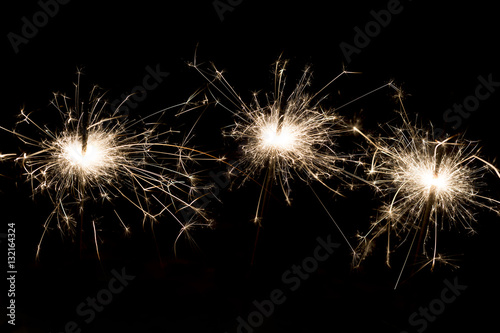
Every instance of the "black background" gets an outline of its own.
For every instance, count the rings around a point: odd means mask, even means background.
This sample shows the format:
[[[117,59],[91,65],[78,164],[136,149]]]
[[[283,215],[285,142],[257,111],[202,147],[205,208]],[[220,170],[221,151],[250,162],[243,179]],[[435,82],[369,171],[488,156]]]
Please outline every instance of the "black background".
[[[432,273],[426,270],[392,290],[400,267],[386,268],[382,251],[369,258],[361,270],[352,271],[349,249],[306,184],[293,182],[293,204],[288,208],[278,190],[268,204],[259,241],[255,266],[249,267],[256,227],[251,223],[260,189],[253,183],[220,192],[221,201],[207,207],[217,223],[214,229],[201,229],[192,233],[197,247],[181,239],[176,258],[172,247],[179,228],[167,215],[155,226],[156,242],[148,225],[142,229],[140,216],[121,206],[134,233],[125,239],[116,223],[106,224],[107,216],[101,218],[102,239],[100,264],[90,243],[82,261],[74,261],[75,245],[55,229],[45,237],[40,262],[35,261],[36,248],[49,207],[43,198],[32,199],[19,167],[6,162],[0,165],[2,233],[7,222],[16,222],[17,266],[17,326],[11,327],[2,315],[2,330],[20,332],[62,332],[67,321],[76,321],[84,332],[235,332],[238,316],[246,317],[254,308],[251,301],[267,299],[273,288],[287,289],[281,280],[283,272],[312,254],[318,237],[330,236],[342,245],[297,291],[287,293],[287,299],[256,332],[317,332],[416,331],[408,324],[408,316],[440,295],[446,278],[469,286],[425,331],[430,332],[465,332],[472,328],[485,331],[495,326],[498,309],[497,238],[500,230],[498,215],[479,212],[476,236],[455,230],[443,237],[442,252],[453,255],[460,269],[441,267]],[[355,26],[362,28],[373,19],[369,11],[386,9],[388,1],[340,2],[244,1],[220,20],[211,1],[141,2],[72,1],[60,7],[58,14],[15,54],[6,36],[10,32],[20,33],[23,15],[29,18],[41,8],[34,0],[3,8],[4,25],[1,126],[12,127],[21,108],[45,113],[53,91],[72,93],[76,68],[83,68],[85,84],[97,84],[107,90],[111,101],[142,82],[147,65],[171,73],[132,113],[143,115],[183,101],[207,82],[186,63],[192,61],[197,47],[198,62],[214,62],[244,99],[249,99],[253,90],[272,91],[271,65],[279,56],[290,61],[288,77],[293,84],[306,64],[314,66],[313,90],[320,88],[344,68],[363,73],[345,77],[327,89],[329,106],[337,106],[393,79],[408,94],[404,104],[409,113],[452,132],[443,120],[444,111],[475,92],[479,76],[498,78],[498,26],[494,4],[403,1],[403,10],[348,64],[338,45],[342,42],[353,44]],[[370,189],[346,190],[344,199],[314,184],[316,190],[353,244],[357,230],[366,230],[380,202]],[[498,116],[500,101],[498,92],[485,101],[460,127],[470,140],[481,140],[484,154],[491,161],[498,155]],[[237,159],[234,144],[219,131],[233,121],[229,112],[213,107],[206,111],[191,143],[201,149]],[[378,125],[397,117],[392,110],[398,108],[387,88],[341,111],[368,131],[378,131]],[[112,269],[123,269],[137,277],[88,325],[74,312],[77,305],[106,285]],[[0,132],[0,151],[20,153],[20,142],[7,133]],[[193,113],[172,121],[172,127],[186,132],[199,114]],[[225,169],[220,164],[204,164],[215,172]],[[498,182],[490,182],[493,195],[498,195]],[[358,136],[354,142],[366,145]]]

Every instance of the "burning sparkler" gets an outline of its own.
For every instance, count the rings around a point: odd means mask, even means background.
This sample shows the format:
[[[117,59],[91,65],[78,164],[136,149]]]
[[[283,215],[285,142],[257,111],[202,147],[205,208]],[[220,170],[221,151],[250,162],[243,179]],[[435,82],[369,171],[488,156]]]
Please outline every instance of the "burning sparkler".
[[[345,124],[340,116],[330,110],[323,110],[320,105],[321,99],[314,101],[315,96],[306,94],[305,88],[310,85],[311,74],[309,68],[305,70],[303,76],[297,86],[287,98],[283,96],[285,63],[277,62],[275,75],[278,81],[278,89],[274,96],[268,98],[266,105],[261,105],[256,94],[250,107],[244,106],[237,115],[238,119],[228,135],[240,142],[243,153],[243,163],[248,166],[247,175],[258,175],[262,170],[266,170],[266,184],[278,182],[285,196],[286,202],[290,205],[290,181],[296,176],[305,181],[327,179],[344,171],[340,165],[347,159],[334,150],[334,138],[347,131]],[[259,222],[260,214],[256,214],[255,223]]]
[[[499,201],[480,195],[480,189],[484,185],[483,178],[488,171],[500,176],[499,170],[479,155],[480,149],[477,143],[464,140],[461,136],[450,137],[442,141],[434,140],[431,133],[412,124],[408,118],[402,102],[401,93],[398,89],[398,98],[402,106],[401,115],[403,127],[390,127],[391,137],[373,138],[354,127],[354,130],[364,136],[374,149],[369,174],[376,178],[373,182],[376,190],[389,197],[389,202],[382,207],[380,214],[367,233],[361,236],[360,248],[362,252],[361,260],[372,250],[375,240],[385,234],[387,238],[386,255],[386,262],[390,267],[390,254],[408,240],[410,247],[397,282],[396,287],[412,250],[418,255],[423,254],[427,263],[433,268],[437,260],[446,262],[438,252],[438,231],[444,229],[449,221],[449,227],[460,224],[470,231],[474,230],[472,224],[475,220],[474,208],[484,208],[498,213]],[[394,239],[398,239],[395,245],[391,243]]]
[[[211,94],[216,101],[235,116],[236,121],[225,134],[240,143],[242,154],[242,165],[246,166],[244,181],[265,173],[265,177],[257,205],[254,221],[258,226],[257,239],[263,214],[264,206],[273,184],[279,184],[287,203],[291,204],[290,194],[291,190],[290,182],[295,178],[306,182],[317,181],[336,193],[340,193],[324,182],[334,176],[347,182],[343,177],[362,179],[344,169],[345,162],[359,163],[351,155],[340,153],[336,148],[336,138],[352,131],[344,120],[336,111],[340,108],[389,85],[384,85],[335,109],[326,109],[321,105],[328,95],[321,96],[322,92],[342,76],[353,72],[343,71],[313,95],[307,91],[311,84],[312,73],[310,68],[306,67],[300,80],[289,95],[285,95],[285,70],[287,62],[280,59],[274,64],[275,92],[266,96],[263,104],[258,94],[254,93],[251,103],[247,104],[236,92],[221,72],[214,67],[212,71],[200,69],[195,60],[193,65],[216,92]],[[310,185],[310,187],[354,253],[354,248],[350,246],[349,241]],[[215,94],[219,93],[230,104],[225,106]]]
[[[196,158],[198,154],[208,155],[193,149],[168,143],[167,136],[173,130],[161,130],[159,122],[147,122],[148,118],[164,114],[168,109],[161,110],[136,121],[120,114],[120,106],[112,112],[108,111],[109,105],[98,87],[94,87],[90,92],[88,100],[82,101],[80,97],[80,73],[79,71],[74,100],[60,93],[55,93],[51,104],[62,118],[62,128],[50,129],[47,125],[43,126],[34,121],[32,115],[21,109],[21,120],[16,127],[22,123],[30,125],[40,136],[28,136],[20,133],[17,129],[11,130],[1,127],[0,128],[13,134],[24,143],[26,151],[15,159],[22,166],[31,185],[33,194],[46,193],[53,204],[53,209],[44,224],[44,230],[38,246],[36,257],[39,257],[42,241],[54,221],[59,229],[64,233],[77,234],[80,239],[80,250],[84,224],[85,201],[102,202],[118,200],[124,200],[137,208],[143,215],[143,225],[148,221],[153,225],[161,215],[170,214],[180,225],[181,233],[200,223],[193,218],[188,221],[181,221],[174,213],[183,209],[190,209],[196,198],[195,188],[192,184],[196,180],[194,175],[187,172],[185,162]],[[129,232],[129,227],[115,210],[116,215],[126,234]],[[99,255],[95,221],[91,221],[97,253]],[[184,103],[171,108],[187,105]]]

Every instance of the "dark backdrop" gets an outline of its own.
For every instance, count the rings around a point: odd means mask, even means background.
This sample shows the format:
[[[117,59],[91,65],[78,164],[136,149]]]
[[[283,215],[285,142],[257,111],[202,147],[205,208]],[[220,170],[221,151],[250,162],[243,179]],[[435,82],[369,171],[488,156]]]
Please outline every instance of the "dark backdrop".
[[[140,216],[126,205],[119,206],[134,233],[124,238],[117,224],[108,225],[102,212],[101,263],[97,259],[91,242],[86,248],[83,260],[75,260],[75,244],[54,229],[45,238],[39,262],[35,261],[36,249],[49,208],[46,198],[32,199],[20,167],[6,161],[0,165],[2,235],[8,222],[15,222],[18,272],[16,283],[16,327],[10,326],[2,315],[2,331],[25,332],[62,332],[71,320],[84,332],[236,332],[239,316],[246,319],[256,308],[252,301],[265,301],[274,289],[289,290],[281,274],[313,254],[318,238],[330,235],[341,247],[293,292],[287,291],[285,301],[254,332],[417,332],[408,320],[412,313],[440,298],[446,280],[468,286],[424,331],[428,332],[465,332],[472,328],[484,331],[495,325],[499,299],[496,271],[499,218],[494,213],[478,212],[477,235],[469,235],[458,227],[442,239],[442,250],[455,258],[460,268],[440,267],[432,273],[426,269],[393,290],[400,266],[385,267],[383,249],[368,259],[361,270],[352,270],[348,247],[307,185],[292,181],[292,206],[286,206],[277,186],[268,204],[259,238],[254,266],[249,265],[257,228],[251,223],[260,189],[252,182],[220,192],[221,203],[215,200],[206,208],[216,222],[215,227],[192,231],[197,247],[181,238],[175,257],[172,247],[179,228],[167,215],[154,226],[156,238],[147,224],[143,229]],[[288,76],[292,86],[305,66],[311,64],[314,72],[313,91],[319,89],[344,68],[363,73],[341,79],[324,92],[330,95],[324,103],[333,108],[393,79],[406,93],[405,106],[409,114],[451,133],[467,131],[467,139],[480,140],[490,161],[497,157],[499,93],[493,93],[454,131],[443,117],[445,111],[474,93],[480,76],[499,80],[496,7],[491,4],[402,1],[388,22],[367,41],[347,58],[340,46],[344,42],[356,47],[356,27],[363,30],[374,21],[374,14],[393,6],[391,1],[307,2],[279,1],[220,1],[218,6],[231,6],[219,16],[212,1],[127,2],[71,1],[53,9],[53,16],[15,50],[8,37],[11,32],[21,36],[24,16],[30,23],[42,7],[35,0],[4,6],[2,115],[0,126],[13,127],[19,110],[44,111],[54,91],[72,94],[77,68],[84,68],[84,91],[94,83],[104,88],[111,101],[129,92],[144,79],[147,65],[170,73],[130,114],[142,116],[183,101],[207,83],[187,62],[192,62],[197,48],[197,60],[209,67],[209,62],[226,71],[227,78],[243,98],[249,100],[253,91],[273,91],[272,63],[279,57],[290,60]],[[369,188],[362,187],[354,191],[342,188],[346,197],[337,196],[317,185],[312,185],[353,244],[357,230],[366,231],[380,201]],[[218,107],[206,110],[191,143],[201,149],[238,158],[234,143],[220,135],[222,127],[232,124],[231,114]],[[358,122],[366,131],[378,131],[378,124],[397,118],[391,89],[384,89],[342,110],[343,115]],[[75,311],[79,304],[98,294],[116,272],[124,270],[135,278],[88,324]],[[0,130],[0,153],[21,152],[20,141]],[[200,115],[195,111],[180,118],[170,117],[173,127],[184,133]],[[203,163],[204,172],[224,170],[223,164]],[[497,182],[491,182],[493,195],[498,195]],[[2,256],[2,271],[6,271],[6,254]],[[6,237],[2,239],[2,253],[6,253]],[[5,300],[7,284],[0,294]],[[401,263],[404,251],[395,258]],[[357,137],[355,143],[367,145]]]

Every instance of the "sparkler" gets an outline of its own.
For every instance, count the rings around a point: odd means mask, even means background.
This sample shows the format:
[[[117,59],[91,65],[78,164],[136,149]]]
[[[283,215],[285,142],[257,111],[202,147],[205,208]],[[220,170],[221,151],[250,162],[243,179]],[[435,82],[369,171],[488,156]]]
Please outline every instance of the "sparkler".
[[[296,176],[305,181],[326,179],[343,171],[341,165],[347,158],[339,155],[333,148],[334,144],[334,138],[347,132],[343,119],[330,110],[323,110],[320,105],[321,99],[314,101],[315,96],[306,94],[305,88],[310,85],[311,72],[306,69],[298,85],[284,101],[284,72],[286,63],[277,62],[275,72],[278,87],[275,96],[268,98],[264,107],[260,104],[258,96],[254,94],[253,103],[248,107],[244,106],[237,115],[238,119],[231,130],[227,135],[240,142],[243,153],[243,163],[248,166],[247,175],[257,175],[263,170],[267,170],[266,183],[270,185],[275,181],[279,183],[287,203],[291,205],[290,196],[290,181]],[[255,223],[260,223],[261,215],[257,213],[255,219]]]
[[[111,112],[102,92],[98,87],[93,86],[87,101],[80,101],[80,72],[78,72],[78,81],[75,87],[75,97],[72,99],[60,93],[55,93],[51,104],[62,118],[61,128],[53,130],[34,121],[32,115],[21,109],[21,121],[39,133],[40,137],[23,135],[15,129],[0,128],[13,134],[25,144],[26,151],[14,159],[22,166],[31,185],[33,194],[46,193],[54,206],[44,224],[44,228],[35,256],[39,258],[42,241],[54,221],[61,232],[79,236],[81,252],[84,223],[84,202],[108,202],[123,200],[136,207],[143,215],[143,226],[148,220],[153,226],[163,214],[171,215],[180,226],[182,235],[196,225],[208,223],[197,221],[193,218],[187,221],[182,221],[174,214],[183,209],[194,209],[193,204],[196,200],[196,191],[193,185],[197,177],[187,172],[186,161],[196,159],[197,155],[212,156],[194,149],[169,143],[167,139],[172,130],[161,130],[158,121],[146,122],[152,117],[162,115],[169,109],[176,107],[188,107],[186,102],[154,113],[136,121],[120,114],[120,106]],[[115,209],[114,211],[125,233],[129,233],[130,229]],[[99,257],[96,223],[92,220],[92,227],[96,249]],[[80,220],[76,219],[75,208],[79,209]],[[204,217],[201,211],[197,211],[198,215]]]
[[[351,129],[336,110],[389,85],[384,85],[335,109],[326,109],[321,105],[328,95],[321,96],[322,92],[342,76],[353,72],[343,71],[315,93],[309,93],[308,89],[311,85],[312,72],[310,68],[306,67],[298,83],[289,95],[285,95],[285,70],[287,62],[280,59],[274,64],[275,93],[267,94],[263,104],[258,94],[254,93],[251,103],[247,104],[236,92],[220,71],[213,67],[213,71],[201,70],[195,61],[192,65],[229,104],[225,105],[211,92],[216,101],[235,116],[236,121],[225,134],[240,143],[242,153],[241,162],[246,168],[244,182],[265,173],[264,180],[258,200],[254,221],[257,225],[256,244],[258,239],[265,204],[270,193],[273,184],[278,184],[281,189],[287,203],[291,205],[291,181],[296,178],[309,184],[313,181],[317,181],[339,195],[340,193],[326,184],[326,180],[334,176],[345,181],[344,176],[365,181],[343,168],[346,162],[359,163],[347,154],[341,155],[336,149],[336,139],[347,133],[351,133]],[[322,205],[353,252],[356,252],[312,187],[309,186]]]
[[[499,170],[480,156],[480,148],[477,143],[464,140],[462,136],[453,136],[441,141],[435,140],[429,132],[412,124],[408,118],[402,102],[402,93],[398,90],[397,96],[402,107],[400,114],[403,121],[403,127],[390,126],[391,137],[373,138],[355,128],[372,146],[373,152],[369,173],[374,179],[373,184],[377,191],[388,197],[389,201],[382,208],[379,215],[367,233],[360,236],[361,261],[372,250],[376,239],[386,234],[387,238],[386,253],[386,264],[390,267],[390,257],[392,252],[406,242],[410,242],[408,252],[396,284],[396,288],[415,244],[415,258],[421,253],[427,260],[422,268],[429,264],[433,270],[436,261],[447,262],[438,252],[438,231],[445,229],[448,221],[448,229],[460,224],[467,230],[474,232],[472,224],[475,220],[474,208],[485,209],[498,213],[498,201],[480,194],[481,188],[485,185],[483,180],[486,173],[491,172],[500,177]],[[398,244],[392,245],[393,239],[398,239]]]

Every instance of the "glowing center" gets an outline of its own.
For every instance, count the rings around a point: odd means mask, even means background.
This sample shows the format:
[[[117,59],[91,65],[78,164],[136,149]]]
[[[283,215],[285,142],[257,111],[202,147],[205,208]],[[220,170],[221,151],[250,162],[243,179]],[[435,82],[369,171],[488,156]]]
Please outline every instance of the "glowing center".
[[[274,126],[268,126],[263,130],[262,135],[262,142],[265,147],[269,148],[290,150],[293,148],[296,142],[296,137],[289,127],[283,127],[279,130]]]
[[[75,139],[75,141],[68,143],[65,149],[65,156],[68,161],[73,165],[79,166],[85,169],[96,167],[101,163],[103,155],[102,149],[99,149],[99,146],[89,140],[85,154],[82,150],[82,145],[80,141]]]
[[[436,175],[432,172],[425,172],[421,177],[421,181],[423,185],[429,188],[433,187],[437,189],[442,189],[446,187],[447,183],[446,178],[438,175]]]

